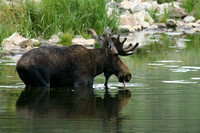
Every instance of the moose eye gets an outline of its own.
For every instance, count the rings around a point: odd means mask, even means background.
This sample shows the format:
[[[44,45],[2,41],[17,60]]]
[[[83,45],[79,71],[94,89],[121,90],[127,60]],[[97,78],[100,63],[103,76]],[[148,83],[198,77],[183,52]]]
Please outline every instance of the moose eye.
[[[117,62],[119,59],[120,59],[118,55],[116,53],[114,56]]]

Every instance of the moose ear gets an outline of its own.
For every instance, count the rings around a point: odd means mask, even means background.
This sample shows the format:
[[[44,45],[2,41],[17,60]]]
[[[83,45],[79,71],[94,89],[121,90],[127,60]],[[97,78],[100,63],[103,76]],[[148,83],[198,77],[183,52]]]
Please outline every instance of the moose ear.
[[[112,38],[108,38],[108,42],[111,49],[113,50],[116,55],[118,55],[118,52],[112,40],[110,39]]]
[[[103,37],[98,37],[98,43],[102,49],[104,46],[104,41]]]

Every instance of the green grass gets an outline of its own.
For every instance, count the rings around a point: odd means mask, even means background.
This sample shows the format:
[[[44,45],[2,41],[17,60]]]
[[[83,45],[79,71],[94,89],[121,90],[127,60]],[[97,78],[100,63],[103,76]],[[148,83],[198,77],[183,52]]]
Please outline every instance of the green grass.
[[[50,36],[59,32],[63,32],[65,37],[61,38],[64,40],[70,36],[70,33],[72,36],[76,35],[80,35],[87,32],[88,28],[92,28],[96,30],[98,34],[102,34],[105,28],[109,26],[113,32],[117,30],[118,20],[116,14],[114,14],[109,17],[107,15],[106,2],[103,0],[61,0],[57,1],[53,0],[43,0],[39,3],[36,3],[30,0],[27,0],[26,2],[15,5],[9,5],[9,6],[2,2],[0,2],[0,44],[4,38],[9,36],[15,32],[19,32],[23,36],[29,38],[35,38],[40,37],[46,39],[48,39]]]
[[[149,10],[148,11],[150,15],[156,24],[157,23],[165,23],[168,21],[166,20],[170,18],[171,10],[172,9],[167,10],[165,7],[164,14],[161,16],[157,16],[156,14],[158,13],[158,9],[156,8],[157,9]]]
[[[196,19],[200,19],[200,0],[183,0],[182,2],[182,6],[186,11],[188,13],[192,13]]]

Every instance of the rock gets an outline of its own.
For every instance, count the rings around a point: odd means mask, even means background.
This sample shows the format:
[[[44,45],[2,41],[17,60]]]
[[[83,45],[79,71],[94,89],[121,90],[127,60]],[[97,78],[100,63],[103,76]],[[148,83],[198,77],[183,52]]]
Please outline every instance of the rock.
[[[120,18],[120,27],[127,27],[125,28],[129,27],[132,27],[136,25],[136,22],[133,14],[123,14],[125,15],[121,15]]]
[[[141,11],[133,14],[124,14],[120,16],[120,25],[119,27],[120,31],[128,31],[132,32],[139,31],[148,27],[152,24],[154,23],[154,21],[149,14],[149,13],[144,10]]]
[[[115,1],[111,1],[106,4],[107,9],[108,7],[112,8],[116,8],[117,7],[117,3]]]
[[[14,52],[16,53],[20,53],[25,52],[33,48],[34,47],[33,43],[29,40],[21,36],[17,33],[14,33],[14,34],[10,36],[10,37],[3,40],[2,42],[2,46],[3,50],[8,51]]]
[[[182,21],[178,20],[177,21],[177,25],[178,27],[182,27],[186,25],[186,23]]]
[[[71,45],[79,44],[77,45],[81,45],[85,47],[90,49],[94,48],[96,41],[95,43],[95,39],[86,39],[82,37],[79,36],[79,37],[74,38],[71,43],[73,44]]]
[[[198,24],[200,24],[200,19],[195,22]]]
[[[3,50],[8,51],[14,51],[12,52],[20,51],[21,47],[17,45],[14,44],[10,38],[7,38],[2,41],[2,46]]]
[[[128,1],[122,1],[119,6],[121,9],[127,10],[131,10],[131,8],[135,5],[134,2]]]
[[[168,28],[175,28],[176,26],[176,21],[173,19],[167,19],[167,24],[166,24]]]
[[[129,25],[119,25],[118,30],[120,33],[124,33],[131,32],[131,28],[133,28]]]
[[[150,26],[150,25],[154,23],[154,21],[149,14],[149,13],[144,10],[141,11],[133,14],[124,14],[120,16],[120,25],[119,27],[120,31],[128,31],[132,32],[139,31]]]
[[[141,23],[142,28],[145,29],[151,25],[147,22],[145,21],[144,21]]]
[[[139,25],[143,22],[145,21],[149,23],[150,25],[154,23],[154,21],[151,17],[147,11],[143,10],[139,12],[138,12],[134,14],[133,13],[136,23],[137,21],[137,25]]]
[[[57,44],[46,41],[42,41],[40,47],[64,47],[61,45]]]
[[[196,19],[192,16],[186,16],[183,20],[184,22],[189,23],[194,22]]]
[[[42,43],[38,40],[36,39],[31,39],[31,41],[34,45],[35,46],[39,45],[40,44]]]
[[[139,3],[135,4],[131,9],[132,14],[133,13],[138,12],[144,10],[144,7]]]
[[[187,16],[187,13],[185,12],[186,11],[181,8],[173,8],[170,15],[171,18],[183,18]]]
[[[14,34],[9,37],[9,38],[16,46],[20,46],[20,48],[25,48],[29,46],[33,47],[33,43],[29,40],[28,39],[23,37],[17,33],[14,33]]]
[[[57,43],[61,42],[60,38],[56,35],[52,35],[48,41],[49,42],[53,43]]]
[[[156,30],[158,29],[158,25],[156,24],[154,24],[150,26],[145,30],[151,31]]]
[[[164,23],[157,23],[158,29],[165,29],[166,28],[166,24]]]
[[[157,0],[157,3],[161,4],[166,3],[168,3],[172,1],[173,0]]]
[[[200,24],[196,23],[188,23],[187,25],[194,28],[199,28],[200,26]]]
[[[157,2],[155,1],[149,1],[147,2],[143,2],[142,5],[145,10],[150,10],[148,11],[156,10],[158,7],[159,6]]]

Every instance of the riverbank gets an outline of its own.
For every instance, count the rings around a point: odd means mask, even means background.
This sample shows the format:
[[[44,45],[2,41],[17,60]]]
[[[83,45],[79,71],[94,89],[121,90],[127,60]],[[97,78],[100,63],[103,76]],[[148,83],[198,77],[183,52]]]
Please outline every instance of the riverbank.
[[[131,43],[139,42],[141,48],[144,44],[145,39],[151,38],[151,34],[157,33],[161,33],[173,35],[193,34],[200,31],[200,22],[196,6],[193,10],[197,12],[190,13],[192,10],[185,6],[187,1],[183,0],[176,2],[163,3],[159,1],[147,0],[134,0],[130,1],[124,0],[119,2],[111,1],[106,3],[105,1],[98,3],[98,0],[92,2],[89,0],[83,2],[70,0],[71,3],[67,7],[62,5],[65,0],[58,2],[49,0],[45,0],[42,2],[29,3],[31,2],[20,3],[20,5],[12,5],[7,4],[3,9],[7,11],[0,17],[8,15],[7,22],[13,22],[13,18],[16,22],[18,15],[19,20],[24,19],[24,21],[18,25],[14,29],[4,23],[0,25],[0,30],[3,48],[6,51],[10,52],[17,43],[16,51],[26,51],[40,45],[57,45],[55,44],[67,45],[80,44],[90,48],[94,48],[96,43],[94,39],[91,39],[91,36],[87,34],[88,29],[92,27],[97,31],[98,35],[100,35],[104,32],[108,34],[111,33],[117,33],[128,37],[127,43],[133,42]],[[20,34],[22,39],[22,44],[14,42],[12,37],[18,33],[12,33],[17,30]],[[47,13],[43,8],[46,6],[53,9]],[[30,45],[25,45],[24,41],[25,41],[29,40]],[[17,15],[13,15],[11,11],[15,11]],[[20,13],[24,15],[23,17],[19,17]],[[77,7],[77,9],[73,9],[70,7]],[[20,39],[13,39],[19,42]],[[19,11],[19,7],[24,7]],[[5,39],[8,34],[10,37]],[[24,25],[23,22],[29,22]],[[89,5],[88,10],[85,8]],[[184,7],[188,10],[181,8]],[[190,3],[191,5],[195,3]]]

